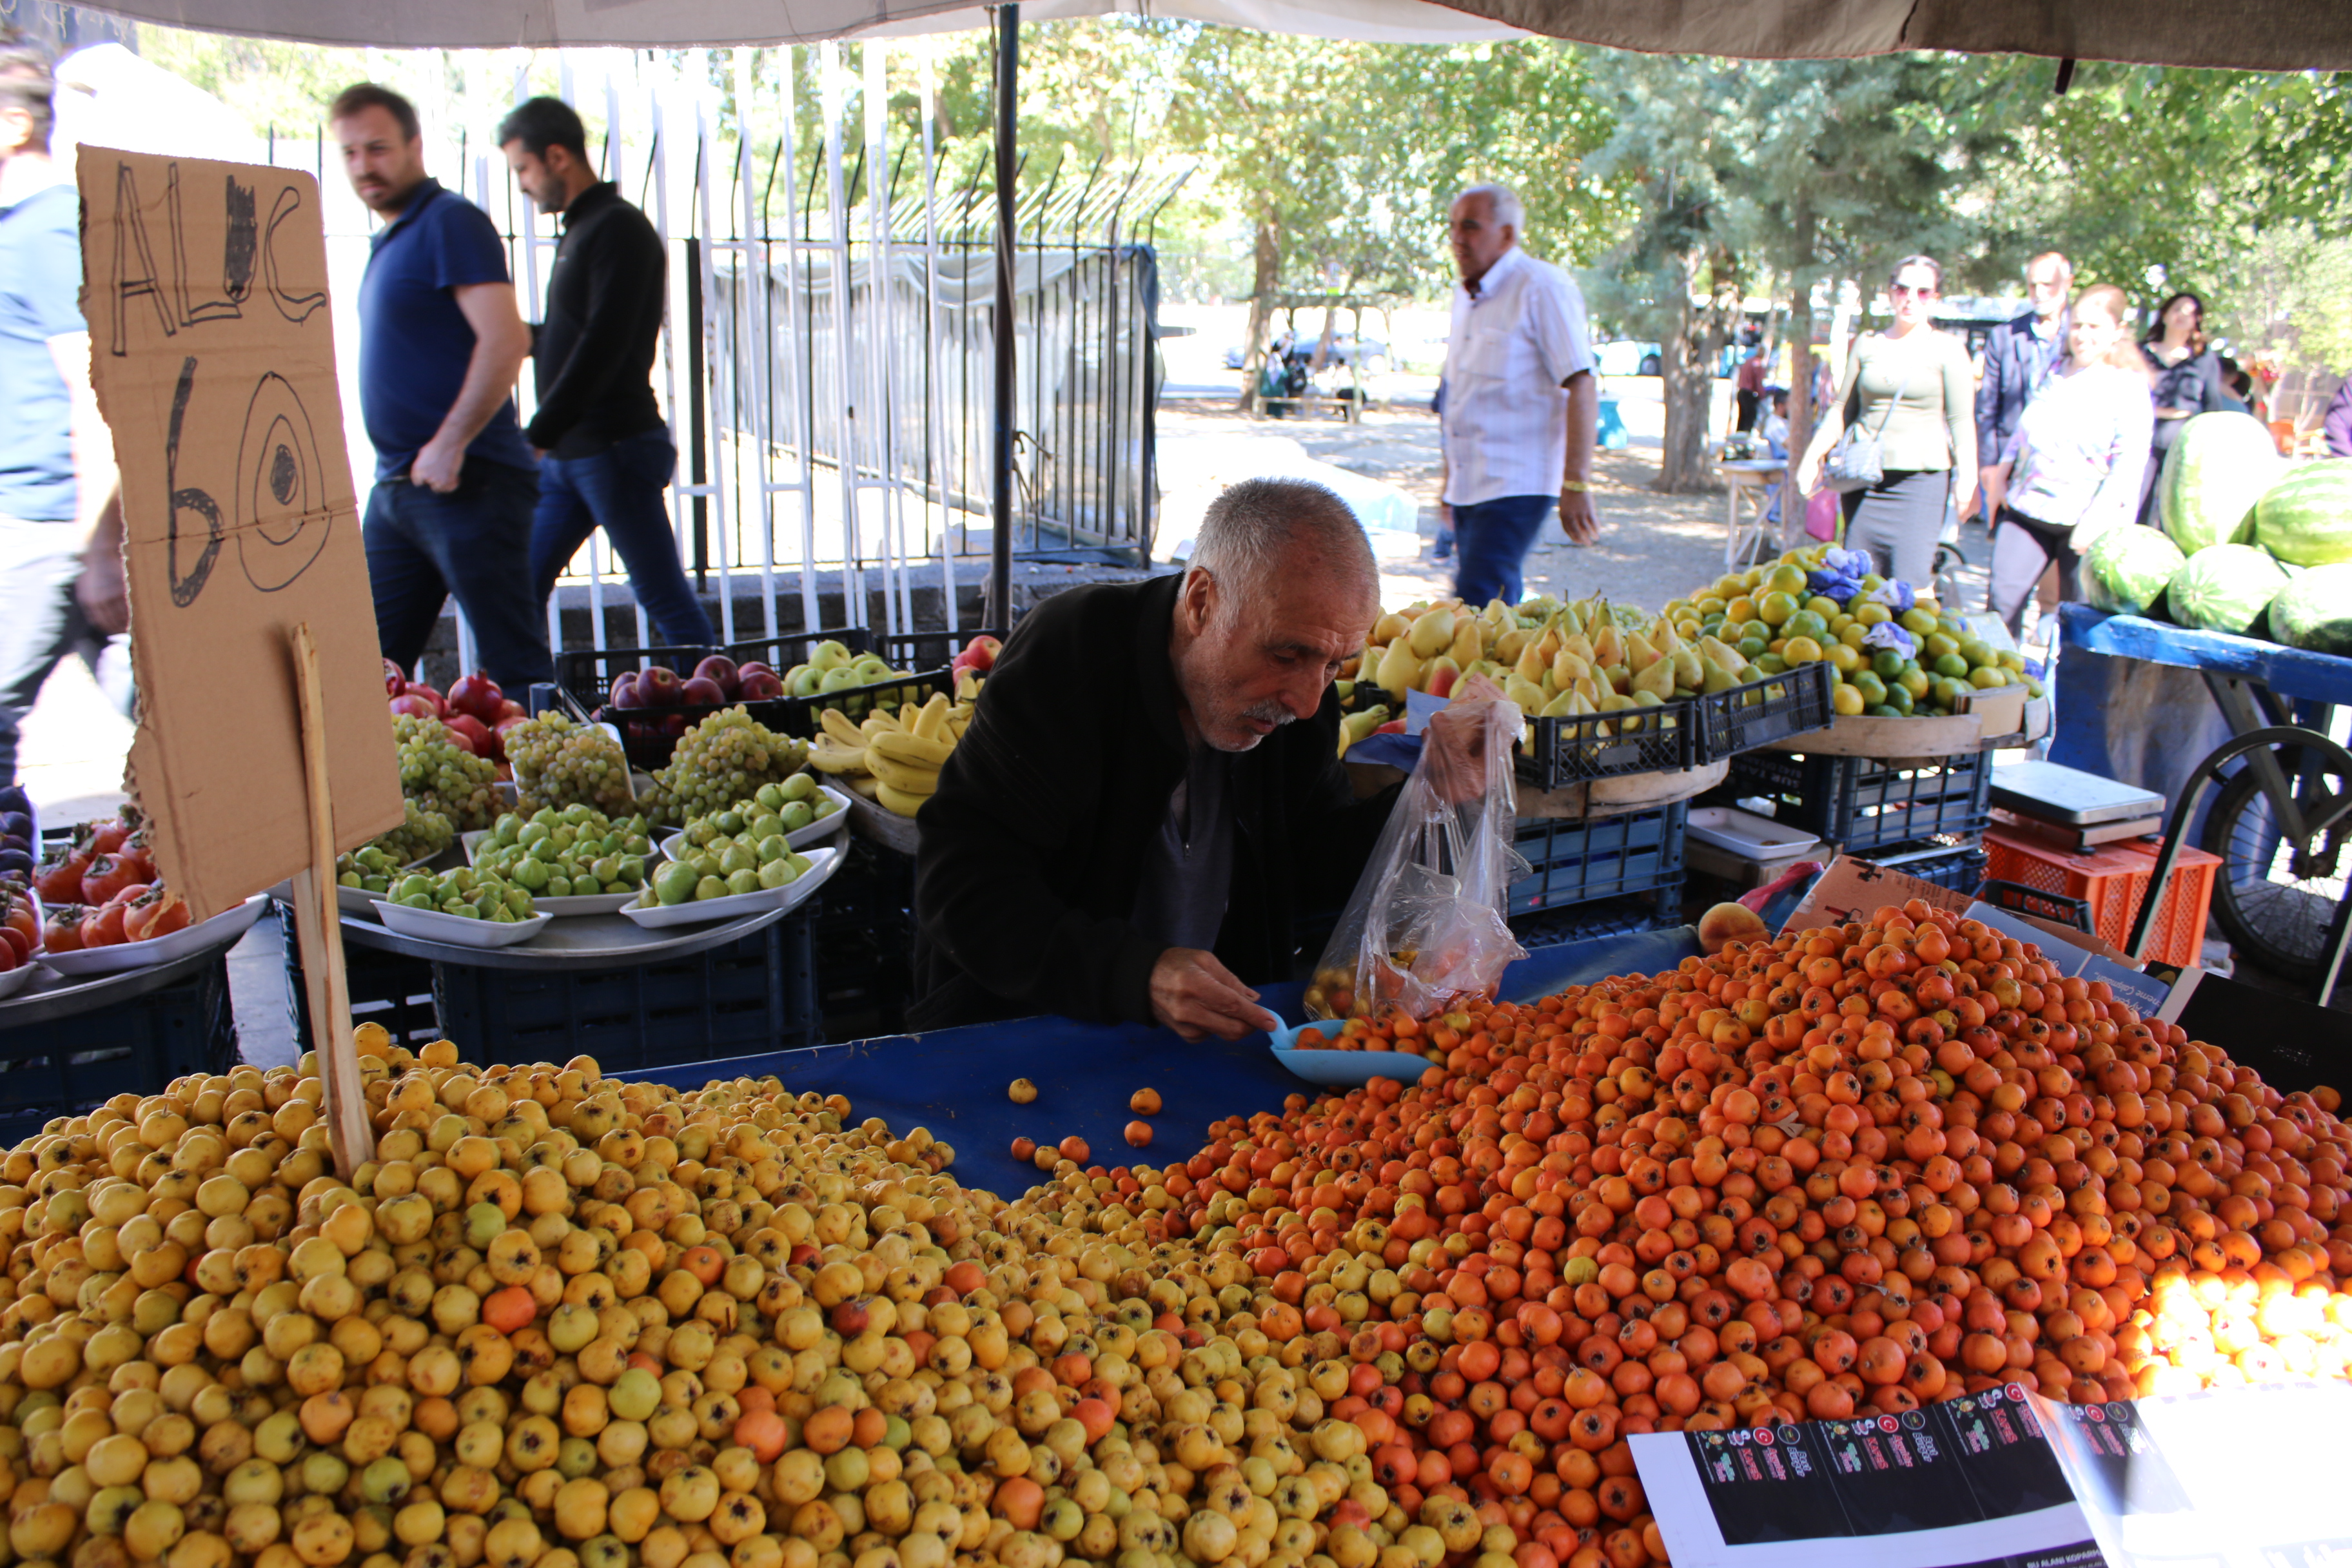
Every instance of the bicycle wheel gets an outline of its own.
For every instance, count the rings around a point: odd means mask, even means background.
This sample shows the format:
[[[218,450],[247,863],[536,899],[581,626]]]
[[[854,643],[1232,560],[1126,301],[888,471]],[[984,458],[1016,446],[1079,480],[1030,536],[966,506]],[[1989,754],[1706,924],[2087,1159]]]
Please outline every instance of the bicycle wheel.
[[[2230,942],[2263,967],[2291,980],[2316,980],[2323,963],[2331,926],[2346,890],[2347,860],[2352,860],[2352,830],[2343,819],[2297,844],[2280,829],[2274,808],[2251,767],[2227,779],[2207,819],[2203,847],[2222,858],[2213,894],[2212,912]],[[2275,754],[2300,798],[2341,799],[2352,786],[2352,779],[2324,766],[2307,778],[2300,770],[2301,753],[2284,749]]]

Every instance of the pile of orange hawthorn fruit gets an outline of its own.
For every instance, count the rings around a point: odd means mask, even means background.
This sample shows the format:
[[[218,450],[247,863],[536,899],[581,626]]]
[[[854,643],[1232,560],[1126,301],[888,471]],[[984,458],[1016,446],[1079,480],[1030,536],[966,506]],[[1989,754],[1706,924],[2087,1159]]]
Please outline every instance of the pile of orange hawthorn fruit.
[[[1206,1149],[1167,1167],[1055,1164],[1049,1181],[1012,1202],[955,1183],[948,1146],[765,1079],[678,1090],[604,1079],[593,1062],[480,1068],[361,1031],[378,1156],[343,1183],[331,1169],[315,1076],[243,1067],[58,1121],[0,1159],[0,1489],[11,1559],[27,1568],[1055,1568],[1076,1561],[1128,1568],[1632,1568],[1667,1558],[1625,1441],[1631,1434],[1896,1410],[2001,1380],[2083,1401],[2345,1371],[2352,1349],[2347,1132],[2329,1093],[2286,1096],[1993,933],[1916,905],[1544,999],[1368,1025],[1422,1071],[1212,1128]]]

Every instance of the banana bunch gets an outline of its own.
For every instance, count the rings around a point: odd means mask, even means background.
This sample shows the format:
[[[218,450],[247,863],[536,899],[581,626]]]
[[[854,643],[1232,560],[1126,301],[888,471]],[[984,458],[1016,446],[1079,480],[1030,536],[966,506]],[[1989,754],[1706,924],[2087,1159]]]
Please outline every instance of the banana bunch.
[[[971,701],[952,702],[944,693],[935,694],[920,710],[903,705],[894,713],[874,713],[856,726],[839,711],[827,710],[821,715],[822,731],[810,748],[809,762],[816,770],[840,778],[851,790],[900,816],[913,817],[937,788],[938,772],[969,724],[973,706]]]

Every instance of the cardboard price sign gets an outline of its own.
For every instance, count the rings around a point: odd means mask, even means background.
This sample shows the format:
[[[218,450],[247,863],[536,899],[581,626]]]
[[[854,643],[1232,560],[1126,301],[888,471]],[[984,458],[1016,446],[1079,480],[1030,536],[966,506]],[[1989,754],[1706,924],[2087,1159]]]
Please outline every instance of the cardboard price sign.
[[[141,154],[84,145],[79,154],[88,320],[94,382],[121,465],[134,668],[142,699],[131,773],[152,827],[158,872],[202,920],[313,864],[302,729],[291,638],[298,626],[310,626],[327,715],[326,766],[336,851],[355,847],[404,819],[354,492],[342,437],[318,187],[310,174],[268,167]]]

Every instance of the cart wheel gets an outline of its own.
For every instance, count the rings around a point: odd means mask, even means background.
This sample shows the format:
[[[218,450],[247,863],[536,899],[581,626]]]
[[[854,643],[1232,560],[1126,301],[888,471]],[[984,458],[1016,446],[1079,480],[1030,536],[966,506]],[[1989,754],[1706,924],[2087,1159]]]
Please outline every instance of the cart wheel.
[[[2249,953],[2262,966],[2285,978],[2309,981],[2319,976],[2332,924],[2345,893],[2352,847],[2345,818],[2300,845],[2287,840],[2252,769],[2247,768],[2226,780],[2207,820],[2203,847],[2222,858],[2213,895],[2213,914],[2233,946]],[[2309,777],[2300,771],[2301,753],[2284,749],[2274,753],[2301,796],[2325,791],[2338,797],[2352,788],[2352,779],[2326,766]]]

